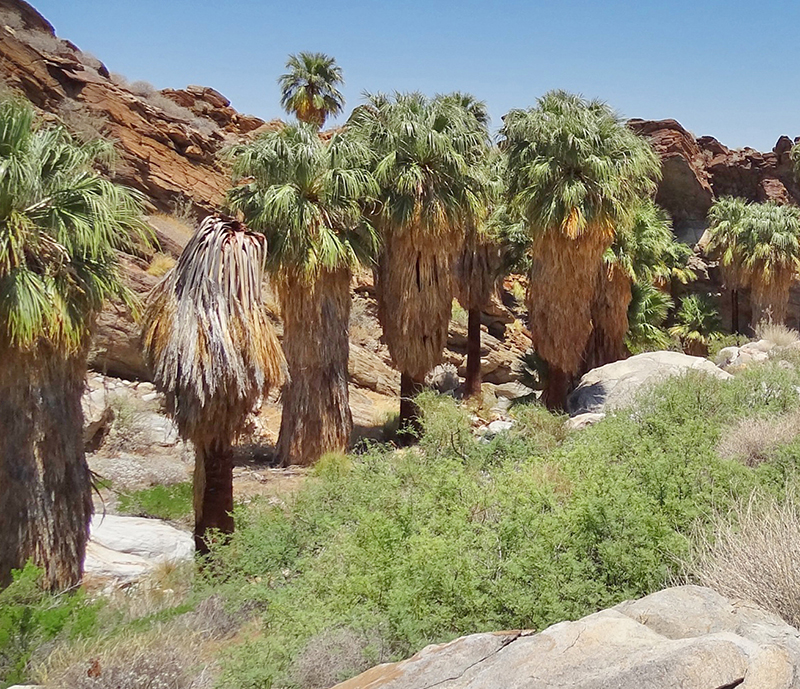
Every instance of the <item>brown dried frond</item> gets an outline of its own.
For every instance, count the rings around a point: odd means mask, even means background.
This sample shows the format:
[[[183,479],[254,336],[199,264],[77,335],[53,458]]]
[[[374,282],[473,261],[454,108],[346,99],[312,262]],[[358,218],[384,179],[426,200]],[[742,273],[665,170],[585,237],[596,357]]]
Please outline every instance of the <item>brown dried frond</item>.
[[[482,308],[486,304],[495,288],[500,276],[501,257],[499,244],[483,234],[474,231],[466,233],[463,245],[455,263],[454,272],[455,281],[454,285],[456,297],[461,305],[467,310]]]
[[[586,345],[592,330],[591,308],[596,289],[599,267],[602,263],[603,254],[613,239],[603,228],[589,228],[574,240],[559,232],[541,233],[533,242],[533,259],[527,298],[533,347],[542,358],[570,375],[579,370]]]
[[[378,315],[392,359],[398,369],[419,381],[442,360],[452,308],[453,286],[452,272],[459,246],[456,230],[451,230],[449,236],[433,235],[418,228],[408,228],[403,232],[387,232],[384,248],[376,269],[376,288],[380,297],[378,301]]]
[[[585,369],[591,369],[626,357],[625,338],[628,329],[628,307],[632,298],[632,280],[617,263],[604,263],[598,279],[596,292],[591,308],[591,315],[593,330],[586,355]]]
[[[267,248],[265,239],[236,222],[209,216],[202,222],[182,253],[176,266],[153,289],[147,300],[143,338],[146,358],[153,371],[156,387],[165,393],[168,411],[174,417],[182,435],[197,442],[210,437],[233,437],[260,396],[283,381],[285,361],[262,301],[262,280]]]

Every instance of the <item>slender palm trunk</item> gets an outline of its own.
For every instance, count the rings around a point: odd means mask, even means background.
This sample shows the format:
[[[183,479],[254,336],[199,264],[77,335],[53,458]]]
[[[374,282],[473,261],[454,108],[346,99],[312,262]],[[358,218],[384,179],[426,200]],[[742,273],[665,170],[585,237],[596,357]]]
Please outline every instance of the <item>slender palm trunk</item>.
[[[350,308],[350,270],[322,271],[312,283],[291,272],[281,277],[278,285],[284,323],[283,346],[288,366],[290,379],[284,387],[282,417],[277,453],[282,464],[310,465],[327,452],[342,452],[347,448],[352,430],[352,418],[349,406],[348,377],[348,362],[349,352],[348,327]]]
[[[470,397],[479,395],[481,391],[481,329],[480,324],[481,310],[476,308],[468,310],[467,349],[467,356],[465,386],[464,397]]]
[[[416,441],[421,433],[420,410],[414,399],[422,390],[425,385],[406,373],[401,373],[400,410],[398,428],[398,439],[402,445],[410,444]]]
[[[552,365],[548,366],[547,385],[542,394],[541,401],[547,408],[553,411],[563,411],[566,407],[566,402],[571,381],[571,375],[564,371]]]
[[[731,332],[738,335],[740,333],[739,326],[739,293],[738,289],[731,289]]]
[[[231,441],[222,439],[216,439],[205,443],[196,443],[194,482],[194,496],[195,524],[194,537],[196,551],[201,554],[208,553],[207,531],[213,529],[227,535],[234,532],[233,508],[233,458]]]
[[[85,382],[86,361],[84,353],[65,360],[52,351],[42,351],[35,357],[6,350],[0,354],[0,448],[0,586],[9,583],[12,569],[20,568],[30,559],[44,570],[47,583],[52,589],[64,589],[80,583],[92,509],[90,473],[86,462],[83,444],[81,396]]]

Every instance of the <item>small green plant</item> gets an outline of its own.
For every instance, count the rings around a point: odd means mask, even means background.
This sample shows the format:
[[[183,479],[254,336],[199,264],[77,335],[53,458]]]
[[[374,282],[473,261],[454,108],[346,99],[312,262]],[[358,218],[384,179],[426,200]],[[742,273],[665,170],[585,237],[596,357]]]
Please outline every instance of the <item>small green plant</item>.
[[[669,329],[670,334],[680,338],[684,351],[688,354],[699,356],[708,356],[710,337],[719,331],[720,321],[716,307],[708,296],[697,294],[692,294],[683,298],[675,316],[676,324]]]
[[[94,634],[97,624],[97,614],[103,602],[89,602],[81,591],[73,593],[51,594],[42,588],[43,572],[29,562],[23,569],[14,572],[13,581],[8,587],[0,592],[0,689],[15,684],[25,684],[29,678],[30,662],[34,654],[45,644],[57,638],[76,639]]]
[[[462,327],[466,327],[468,322],[468,313],[460,304],[457,300],[452,301],[451,320]]]
[[[122,513],[167,520],[180,520],[192,514],[192,503],[193,497],[191,481],[169,485],[159,485],[132,493],[120,495],[118,507]]]

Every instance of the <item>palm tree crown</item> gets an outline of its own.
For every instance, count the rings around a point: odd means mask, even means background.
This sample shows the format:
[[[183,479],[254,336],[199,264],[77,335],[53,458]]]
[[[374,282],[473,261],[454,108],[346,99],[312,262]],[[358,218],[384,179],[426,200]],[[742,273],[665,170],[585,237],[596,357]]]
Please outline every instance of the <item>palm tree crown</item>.
[[[0,346],[29,350],[43,340],[65,353],[77,351],[85,343],[93,314],[99,311],[105,299],[112,296],[128,299],[128,292],[120,283],[115,250],[129,247],[134,240],[148,238],[149,234],[141,219],[141,198],[139,194],[103,179],[92,168],[96,160],[113,151],[106,142],[77,143],[61,127],[38,127],[31,106],[12,100],[0,102]]]
[[[341,68],[336,64],[335,59],[322,53],[301,52],[288,58],[286,65],[288,72],[280,76],[278,81],[281,89],[281,104],[288,113],[294,113],[300,121],[312,124],[318,128],[322,127],[329,116],[336,116],[342,112],[345,98],[337,88],[344,84]]]
[[[372,263],[377,249],[378,239],[373,227],[363,219],[362,205],[377,194],[377,185],[366,167],[369,154],[362,144],[346,134],[336,134],[327,142],[322,140],[313,126],[301,122],[266,134],[252,143],[232,149],[234,179],[244,181],[229,192],[229,204],[233,210],[241,211],[250,227],[263,233],[269,245],[268,266],[273,270],[297,270],[312,277],[320,270],[334,270]]]

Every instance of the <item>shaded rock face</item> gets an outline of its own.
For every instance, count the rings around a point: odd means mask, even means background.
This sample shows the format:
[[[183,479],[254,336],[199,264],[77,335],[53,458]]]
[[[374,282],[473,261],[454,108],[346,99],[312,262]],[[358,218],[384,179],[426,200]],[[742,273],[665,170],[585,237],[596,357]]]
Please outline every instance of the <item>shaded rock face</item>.
[[[466,636],[447,644],[427,647],[407,661],[377,666],[359,676],[338,685],[336,689],[425,689],[436,686],[445,689],[494,689],[498,687],[566,689],[661,689],[665,687],[704,689],[731,687],[770,689],[797,687],[800,664],[800,632],[752,604],[731,602],[711,590],[691,585],[669,589],[575,621],[556,624],[540,633],[513,631]]]
[[[697,138],[673,119],[653,121],[634,119],[627,124],[636,132],[647,137],[662,160],[663,177],[658,188],[656,201],[671,214],[679,239],[696,244],[706,225],[706,213],[715,199],[724,196],[738,196],[757,202],[772,200],[783,203],[800,203],[800,188],[795,179],[790,158],[793,141],[785,136],[780,137],[772,151],[762,153],[751,148],[730,149],[709,135]]]

